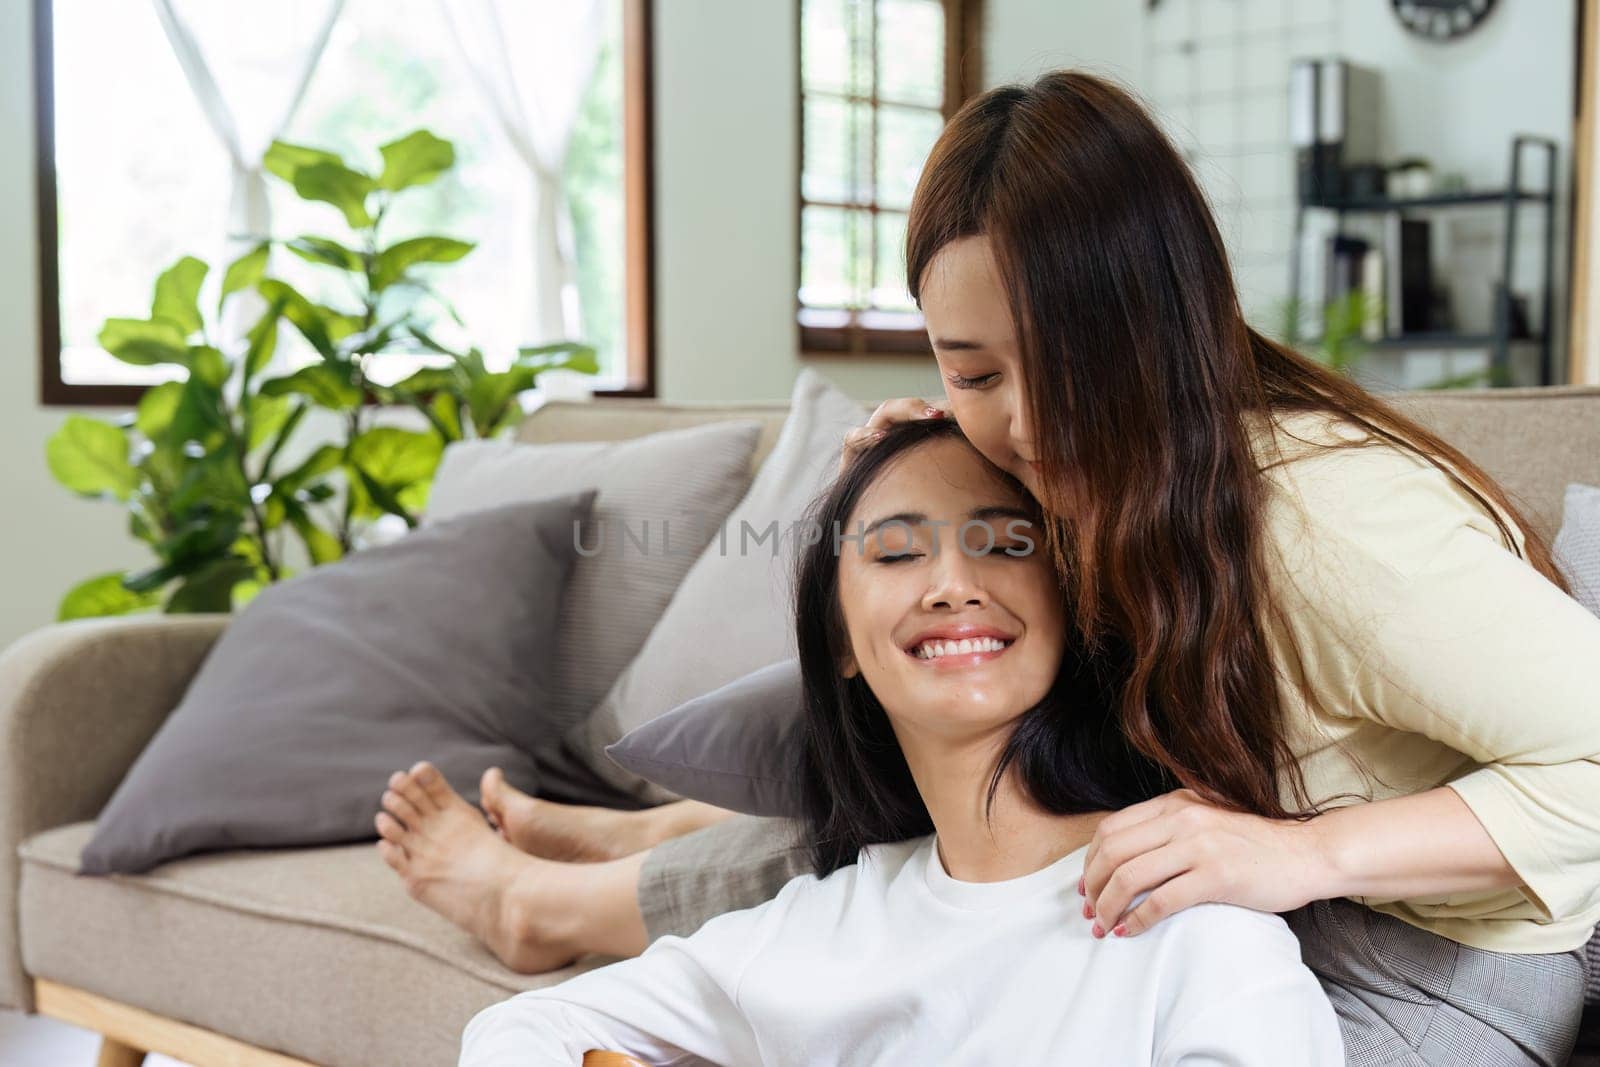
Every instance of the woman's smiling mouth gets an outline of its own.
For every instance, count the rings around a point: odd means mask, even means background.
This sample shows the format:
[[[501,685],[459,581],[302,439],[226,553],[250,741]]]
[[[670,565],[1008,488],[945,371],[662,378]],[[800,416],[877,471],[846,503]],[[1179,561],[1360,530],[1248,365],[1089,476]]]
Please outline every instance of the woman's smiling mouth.
[[[984,664],[1000,657],[1014,644],[1014,638],[985,634],[974,637],[935,637],[921,639],[905,650],[911,657],[935,669],[954,669]]]

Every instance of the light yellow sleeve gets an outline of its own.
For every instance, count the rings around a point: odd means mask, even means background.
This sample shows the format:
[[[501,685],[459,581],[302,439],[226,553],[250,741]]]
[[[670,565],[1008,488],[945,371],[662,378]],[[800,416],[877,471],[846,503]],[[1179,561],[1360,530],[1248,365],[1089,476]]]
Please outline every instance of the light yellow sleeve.
[[[1524,883],[1526,896],[1551,919],[1572,917],[1600,907],[1600,621],[1507,549],[1486,522],[1470,521],[1436,523],[1424,518],[1432,541],[1426,562],[1406,571],[1371,623],[1350,687],[1348,712],[1421,734],[1457,750],[1483,765],[1449,783],[1471,808]]]

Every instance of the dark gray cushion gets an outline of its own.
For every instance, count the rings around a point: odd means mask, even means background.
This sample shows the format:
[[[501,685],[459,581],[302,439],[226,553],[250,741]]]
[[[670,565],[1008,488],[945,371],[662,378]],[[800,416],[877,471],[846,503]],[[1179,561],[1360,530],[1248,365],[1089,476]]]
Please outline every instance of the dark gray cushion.
[[[478,776],[489,765],[501,765],[512,783],[531,793],[537,784],[531,751],[547,732],[539,716],[553,672],[552,651],[561,595],[576,554],[573,525],[589,518],[596,493],[592,489],[480,511],[421,528],[390,544],[362,551],[267,588],[241,611],[206,658],[181,702],[143,751],[102,813],[80,868],[85,873],[137,872],[197,851],[258,846],[303,846],[375,837],[372,821],[389,774],[425,758],[435,763],[455,787],[475,801]]]
[[[743,813],[761,816],[793,816],[798,814],[795,761],[802,722],[802,685],[798,659],[792,658],[769,665],[688,702],[632,730],[603,751],[621,767],[675,794]]]

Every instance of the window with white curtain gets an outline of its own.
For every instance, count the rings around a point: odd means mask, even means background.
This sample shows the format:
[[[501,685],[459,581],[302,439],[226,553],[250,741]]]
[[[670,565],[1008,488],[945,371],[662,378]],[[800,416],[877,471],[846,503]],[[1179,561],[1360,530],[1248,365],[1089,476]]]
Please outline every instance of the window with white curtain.
[[[46,321],[46,401],[126,403],[174,369],[129,366],[101,351],[95,339],[106,318],[147,316],[155,276],[185,254],[200,256],[218,277],[229,258],[249,246],[237,239],[244,190],[215,112],[174,46],[173,23],[191,40],[227,115],[223,124],[252,168],[273,136],[339,152],[355,165],[379,169],[378,146],[421,127],[454,142],[458,164],[440,181],[398,197],[383,225],[384,243],[433,232],[478,243],[461,261],[436,268],[437,287],[459,312],[463,326],[441,317],[441,332],[483,349],[491,365],[506,363],[520,346],[566,337],[595,345],[601,362],[600,390],[649,389],[647,297],[648,271],[629,270],[629,257],[648,257],[648,206],[637,193],[649,139],[629,135],[627,123],[647,121],[637,54],[648,33],[627,22],[648,17],[643,0],[598,0],[598,41],[591,63],[573,80],[575,111],[560,176],[566,193],[559,320],[538,337],[529,286],[539,258],[537,183],[509,111],[541,121],[537,86],[521,85],[521,107],[492,99],[493,87],[463,60],[463,52],[503,40],[508,84],[542,66],[516,49],[538,28],[519,23],[539,6],[516,0],[419,0],[36,0],[51,32],[48,133],[53,141],[58,348]],[[272,236],[345,235],[341,214],[329,205],[302,201],[276,177],[264,178]],[[270,269],[316,300],[349,305],[344,277],[275,248]],[[287,329],[280,350],[285,370],[316,355]],[[379,375],[390,380],[409,372],[408,356],[385,356]],[[314,54],[297,102],[294,89]]]

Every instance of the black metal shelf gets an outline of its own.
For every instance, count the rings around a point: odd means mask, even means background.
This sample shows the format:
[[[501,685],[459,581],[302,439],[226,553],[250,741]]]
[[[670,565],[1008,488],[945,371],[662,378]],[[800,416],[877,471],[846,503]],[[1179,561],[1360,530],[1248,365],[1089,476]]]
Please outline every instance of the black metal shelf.
[[[1417,197],[1391,198],[1354,198],[1328,202],[1306,202],[1304,207],[1328,209],[1345,212],[1385,212],[1411,209],[1486,206],[1503,206],[1509,197],[1522,201],[1540,201],[1546,199],[1546,193],[1525,190],[1497,189],[1446,193]]]
[[[1370,347],[1396,349],[1453,348],[1490,348],[1491,380],[1510,381],[1509,345],[1531,343],[1539,345],[1540,384],[1552,385],[1554,372],[1551,333],[1553,306],[1553,276],[1556,143],[1550,138],[1518,134],[1511,141],[1508,182],[1504,189],[1464,191],[1417,197],[1372,197],[1305,200],[1297,193],[1291,261],[1290,306],[1299,307],[1301,262],[1307,210],[1330,210],[1336,213],[1335,234],[1341,233],[1345,214],[1377,214],[1408,211],[1497,206],[1506,213],[1500,278],[1495,283],[1494,327],[1487,333],[1432,332],[1358,341]],[[1517,210],[1521,204],[1544,206],[1542,312],[1538,329],[1530,336],[1515,337],[1510,334]],[[1522,189],[1522,150],[1527,145],[1545,151],[1544,189],[1535,191]],[[1298,324],[1297,316],[1291,316],[1291,342]]]

